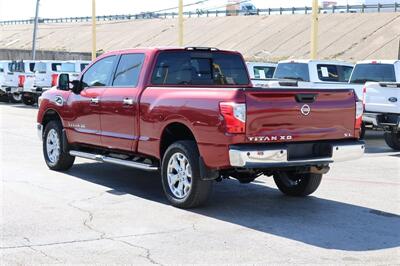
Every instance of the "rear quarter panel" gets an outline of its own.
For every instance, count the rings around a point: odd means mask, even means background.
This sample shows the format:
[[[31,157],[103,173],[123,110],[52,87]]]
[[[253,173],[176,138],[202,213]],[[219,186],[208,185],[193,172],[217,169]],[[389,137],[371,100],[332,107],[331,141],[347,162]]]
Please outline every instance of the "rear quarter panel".
[[[225,101],[245,102],[244,95],[240,89],[234,88],[198,88],[176,87],[148,87],[143,92],[140,104],[140,118],[139,122],[140,132],[140,140],[138,146],[138,152],[160,158],[160,139],[165,128],[172,123],[176,122],[184,124],[191,130],[197,142],[200,154],[203,158],[207,166],[211,168],[218,168],[229,167],[228,145],[232,143],[243,143],[245,138],[244,134],[234,135],[226,134],[223,120],[219,111],[219,103]]]

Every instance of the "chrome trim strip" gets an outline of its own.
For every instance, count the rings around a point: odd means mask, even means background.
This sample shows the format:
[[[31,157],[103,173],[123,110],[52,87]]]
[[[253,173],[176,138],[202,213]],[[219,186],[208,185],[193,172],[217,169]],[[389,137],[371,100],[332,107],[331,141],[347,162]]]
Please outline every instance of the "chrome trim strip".
[[[231,166],[236,167],[245,167],[248,165],[261,165],[259,166],[267,165],[272,167],[275,165],[279,166],[283,165],[298,164],[304,163],[307,164],[315,162],[318,163],[323,163],[340,162],[358,159],[364,155],[365,148],[364,144],[356,143],[358,144],[354,144],[332,145],[332,157],[297,160],[288,160],[288,152],[286,148],[269,150],[265,149],[259,150],[249,150],[231,148],[229,151],[229,158]]]
[[[70,153],[70,155],[87,159],[89,159],[101,162],[105,162],[120,165],[148,171],[157,171],[159,167],[155,166],[137,162],[119,159],[101,155],[71,150],[69,153]]]

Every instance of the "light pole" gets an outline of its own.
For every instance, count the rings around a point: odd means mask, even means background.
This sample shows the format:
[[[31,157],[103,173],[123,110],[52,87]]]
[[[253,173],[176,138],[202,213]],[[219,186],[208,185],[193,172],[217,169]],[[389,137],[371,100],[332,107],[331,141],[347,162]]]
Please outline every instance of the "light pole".
[[[178,27],[178,42],[179,46],[183,46],[183,0],[179,0],[179,10]]]
[[[96,57],[96,0],[92,0],[92,53],[91,55],[93,61]]]
[[[311,46],[310,55],[311,59],[315,59],[317,58],[318,46],[318,10],[319,12],[318,0],[313,0],[312,7],[312,16],[311,35]]]
[[[32,60],[35,60],[36,56],[36,44],[37,30],[38,22],[39,4],[40,0],[37,0],[36,5],[35,17],[34,22],[33,38],[32,43]]]

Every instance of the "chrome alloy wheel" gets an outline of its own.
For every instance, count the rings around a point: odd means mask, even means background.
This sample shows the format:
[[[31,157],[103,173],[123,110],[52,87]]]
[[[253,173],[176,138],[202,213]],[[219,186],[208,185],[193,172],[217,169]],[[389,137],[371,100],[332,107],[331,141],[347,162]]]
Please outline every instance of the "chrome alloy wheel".
[[[174,153],[171,157],[168,163],[167,173],[168,183],[171,193],[177,198],[182,199],[186,197],[190,192],[192,184],[192,170],[188,160],[186,156],[181,153]]]
[[[60,140],[57,132],[55,129],[51,129],[48,133],[47,135],[46,142],[46,146],[47,156],[51,164],[55,164],[58,162],[60,154]]]

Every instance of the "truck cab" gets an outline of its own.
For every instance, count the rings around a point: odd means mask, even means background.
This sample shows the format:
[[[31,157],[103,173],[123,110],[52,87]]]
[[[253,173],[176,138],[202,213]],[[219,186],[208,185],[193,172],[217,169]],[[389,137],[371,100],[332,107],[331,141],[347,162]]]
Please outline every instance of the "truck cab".
[[[262,87],[268,84],[268,80],[269,82],[273,77],[277,65],[276,63],[256,62],[246,62],[246,63],[250,77],[252,82],[255,87]]]
[[[348,82],[350,78],[354,65],[343,61],[333,60],[315,60],[305,59],[303,60],[287,60],[279,61],[273,77],[273,80],[268,83],[270,87],[276,87],[274,88],[285,87],[312,88],[331,88],[335,89],[340,88],[350,88]],[[361,99],[362,97],[362,91],[356,91],[357,96]]]

